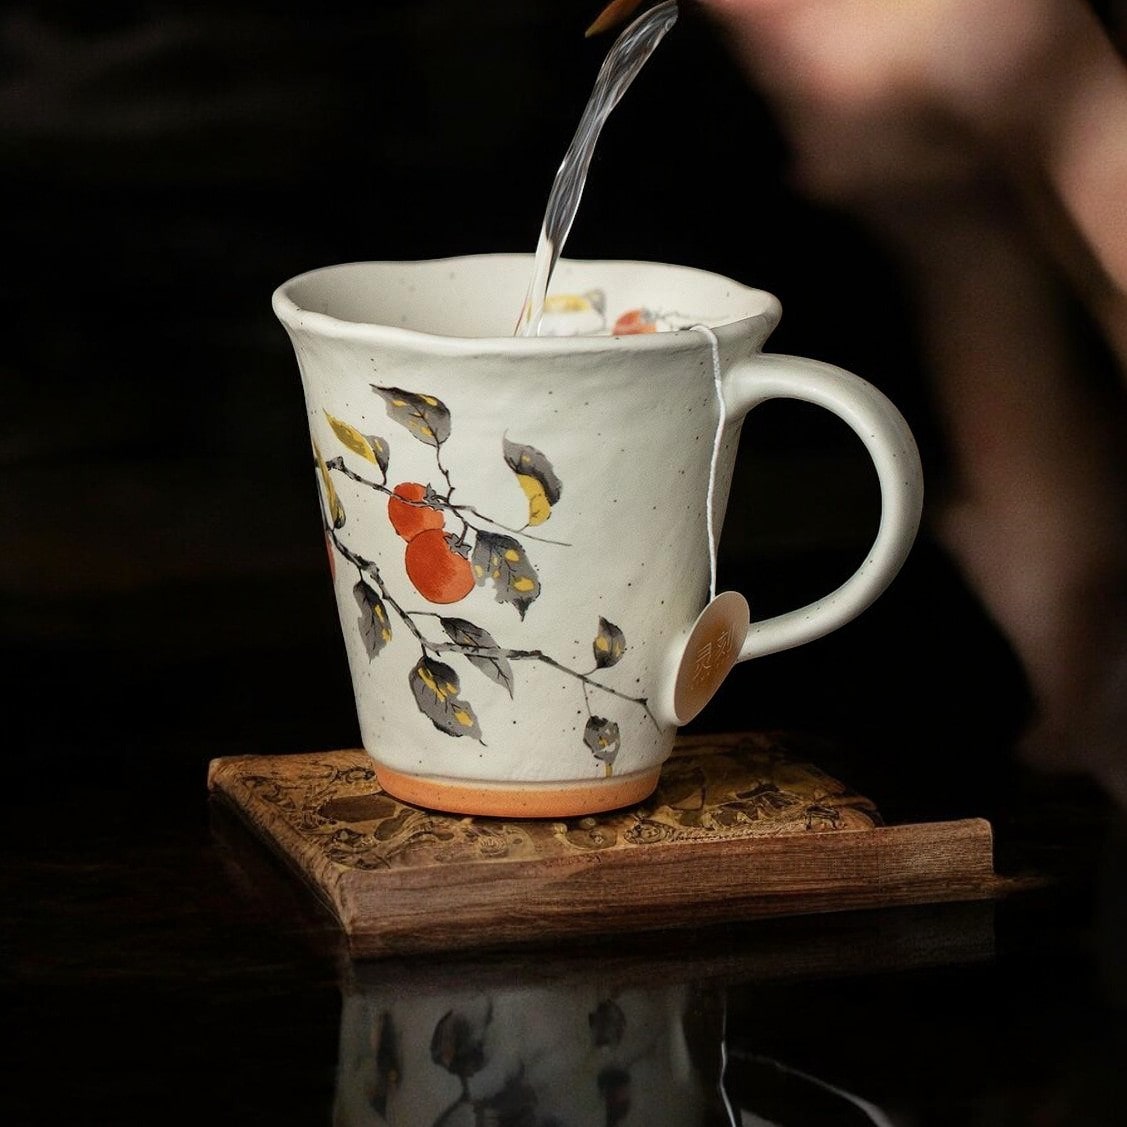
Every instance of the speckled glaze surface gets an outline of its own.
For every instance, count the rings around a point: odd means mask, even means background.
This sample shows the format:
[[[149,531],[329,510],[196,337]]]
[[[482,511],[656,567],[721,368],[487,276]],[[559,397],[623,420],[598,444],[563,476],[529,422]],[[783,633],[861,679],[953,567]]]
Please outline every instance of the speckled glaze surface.
[[[389,792],[424,806],[512,816],[514,786],[538,795],[534,816],[569,816],[639,801],[652,789],[680,722],[673,688],[687,661],[702,678],[701,705],[733,662],[810,641],[854,618],[884,590],[909,552],[919,521],[923,485],[915,442],[896,408],[866,381],[829,365],[761,352],[781,312],[775,297],[710,273],[661,263],[560,261],[540,337],[513,336],[531,268],[530,255],[482,255],[420,262],[343,264],[300,275],[275,291],[274,308],[292,341],[303,383],[313,448],[312,461],[363,738]],[[882,523],[871,552],[852,579],[814,604],[745,629],[719,623],[707,639],[692,629],[710,596],[710,552],[725,511],[742,420],[754,405],[779,395],[807,400],[837,413],[859,434],[875,463],[882,488]]]

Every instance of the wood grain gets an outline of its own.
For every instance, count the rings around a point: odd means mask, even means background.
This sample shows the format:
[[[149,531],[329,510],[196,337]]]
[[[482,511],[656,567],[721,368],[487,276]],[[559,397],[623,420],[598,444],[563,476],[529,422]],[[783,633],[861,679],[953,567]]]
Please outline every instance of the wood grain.
[[[567,821],[503,821],[446,815],[403,805],[380,789],[367,753],[352,749],[302,755],[228,757],[212,761],[208,788],[309,883],[339,921],[354,958],[492,948],[532,942],[692,927],[752,918],[997,897],[1009,887],[994,871],[992,827],[982,819],[888,826],[869,800],[788,751],[769,733],[741,733],[683,739],[667,764],[656,795],[637,808]]]

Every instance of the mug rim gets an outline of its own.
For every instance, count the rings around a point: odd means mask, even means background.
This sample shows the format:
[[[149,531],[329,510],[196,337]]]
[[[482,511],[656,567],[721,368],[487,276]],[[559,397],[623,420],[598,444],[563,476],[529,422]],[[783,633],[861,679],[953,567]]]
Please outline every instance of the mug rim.
[[[487,260],[532,263],[535,255],[525,252],[486,252],[412,259],[360,259],[327,264],[293,275],[274,289],[271,299],[272,310],[286,328],[311,332],[319,336],[340,340],[422,342],[431,350],[446,348],[460,352],[470,346],[504,352],[603,352],[626,346],[635,349],[663,351],[700,343],[699,329],[690,327],[653,333],[599,336],[463,336],[431,332],[368,321],[353,321],[305,307],[293,299],[292,290],[302,283],[337,272],[364,267],[425,267]],[[571,258],[561,256],[560,263],[579,267],[618,266],[661,267],[726,283],[752,297],[761,299],[762,310],[730,319],[701,323],[722,338],[744,331],[747,325],[762,322],[764,339],[778,323],[782,312],[780,300],[770,291],[747,285],[720,273],[702,268],[657,260],[606,258]]]

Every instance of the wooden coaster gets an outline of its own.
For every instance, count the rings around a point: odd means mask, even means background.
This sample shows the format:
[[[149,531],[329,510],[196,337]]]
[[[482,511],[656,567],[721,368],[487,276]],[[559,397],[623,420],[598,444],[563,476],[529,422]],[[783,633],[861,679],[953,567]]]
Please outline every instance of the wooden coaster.
[[[354,749],[295,755],[223,757],[211,761],[207,785],[213,797],[231,808],[316,891],[340,922],[354,958],[503,946],[536,941],[712,924],[750,918],[997,897],[1009,884],[994,872],[992,829],[983,819],[886,826],[873,803],[810,763],[794,758],[770,733],[684,736],[665,766],[657,791],[644,804],[611,813],[559,821],[503,820],[443,814],[404,804],[381,790],[368,754]]]

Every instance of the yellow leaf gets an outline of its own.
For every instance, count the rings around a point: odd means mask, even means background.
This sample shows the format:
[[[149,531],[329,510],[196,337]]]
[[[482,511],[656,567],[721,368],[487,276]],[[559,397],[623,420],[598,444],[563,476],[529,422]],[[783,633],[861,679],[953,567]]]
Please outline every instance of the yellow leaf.
[[[314,450],[324,487],[326,504],[330,520],[334,529],[339,529],[345,524],[346,514],[337,494],[330,474],[326,464],[315,441]]]
[[[373,464],[380,464],[376,453],[368,439],[353,426],[331,415],[328,411],[324,411],[326,418],[337,437],[345,447],[361,456]]]
[[[547,497],[543,483],[531,475],[517,473],[517,479],[529,502],[529,513],[528,526],[536,526],[545,522],[551,516],[551,505]]]
[[[546,296],[543,306],[544,313],[573,313],[584,312],[592,308],[591,302],[587,296],[580,294],[558,294]]]

